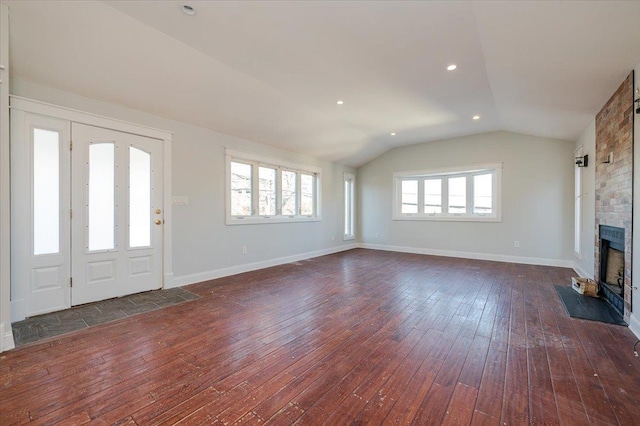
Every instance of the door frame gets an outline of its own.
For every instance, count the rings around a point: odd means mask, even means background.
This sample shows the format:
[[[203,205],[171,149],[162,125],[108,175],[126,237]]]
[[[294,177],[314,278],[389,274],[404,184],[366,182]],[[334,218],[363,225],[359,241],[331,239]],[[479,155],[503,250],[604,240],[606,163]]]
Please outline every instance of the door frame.
[[[9,7],[5,4],[0,2],[0,198],[2,202],[0,206],[0,353],[15,347],[11,326],[10,315],[10,284],[11,268],[10,223],[10,150],[9,141],[10,137],[9,128],[9,83],[10,77],[9,68]]]
[[[163,142],[163,198],[164,224],[162,246],[162,259],[161,288],[171,288],[173,283],[172,252],[172,211],[171,162],[173,133],[171,132],[90,113],[76,110],[22,97],[10,95],[10,109],[44,116],[76,123],[84,124],[156,139]],[[23,320],[26,316],[25,298],[20,298],[20,292],[15,292],[17,283],[12,283],[11,314],[11,322]],[[24,143],[24,141],[12,141],[10,143]],[[66,254],[70,259],[71,253]]]

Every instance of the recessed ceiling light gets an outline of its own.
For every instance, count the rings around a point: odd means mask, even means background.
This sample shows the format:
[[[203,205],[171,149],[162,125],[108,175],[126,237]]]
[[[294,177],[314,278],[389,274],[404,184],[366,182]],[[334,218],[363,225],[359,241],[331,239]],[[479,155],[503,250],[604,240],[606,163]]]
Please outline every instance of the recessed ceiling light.
[[[343,100],[339,100],[335,103],[337,103],[337,105],[343,105],[344,103],[344,101]]]
[[[453,64],[452,64],[448,66],[447,69],[448,71],[452,71],[456,69],[457,67],[457,65]]]
[[[473,120],[479,120],[480,118],[480,116],[479,115],[475,115],[471,118],[473,118]]]
[[[190,16],[194,16],[196,13],[195,9],[192,6],[188,5],[183,5],[182,8],[183,13]]]
[[[395,136],[396,134],[397,133],[393,132],[389,134],[392,136]]]

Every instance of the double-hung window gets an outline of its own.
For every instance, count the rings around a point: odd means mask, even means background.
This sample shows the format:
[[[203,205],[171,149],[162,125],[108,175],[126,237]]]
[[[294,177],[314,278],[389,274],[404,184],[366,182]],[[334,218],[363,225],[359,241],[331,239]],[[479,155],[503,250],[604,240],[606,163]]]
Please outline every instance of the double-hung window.
[[[226,224],[238,224],[313,221],[320,220],[320,204],[321,168],[301,165],[226,149],[227,182],[226,187]]]
[[[501,185],[502,163],[495,163],[443,169],[405,172],[394,172],[394,193],[393,216],[394,220],[438,220],[461,221],[501,221]]]

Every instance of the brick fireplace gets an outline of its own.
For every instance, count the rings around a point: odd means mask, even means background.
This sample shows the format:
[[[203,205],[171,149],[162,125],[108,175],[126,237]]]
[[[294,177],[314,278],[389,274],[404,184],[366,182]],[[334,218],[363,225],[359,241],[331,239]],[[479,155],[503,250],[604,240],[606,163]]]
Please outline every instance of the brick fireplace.
[[[625,321],[629,321],[631,306],[632,217],[633,191],[633,73],[631,73],[596,116],[595,201],[595,278],[599,280],[603,295],[609,298],[612,305],[623,314]],[[612,258],[619,266],[611,266]],[[612,272],[612,268],[621,270]],[[612,276],[619,273],[619,277]]]

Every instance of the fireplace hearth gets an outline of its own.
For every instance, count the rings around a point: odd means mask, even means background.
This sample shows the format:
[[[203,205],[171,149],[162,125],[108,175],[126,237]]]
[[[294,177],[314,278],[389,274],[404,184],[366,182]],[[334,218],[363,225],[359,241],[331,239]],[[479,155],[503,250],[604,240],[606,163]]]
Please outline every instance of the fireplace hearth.
[[[602,295],[619,313],[624,314],[624,287],[625,251],[625,232],[624,228],[601,225],[599,233],[600,247],[600,271],[599,282]]]

